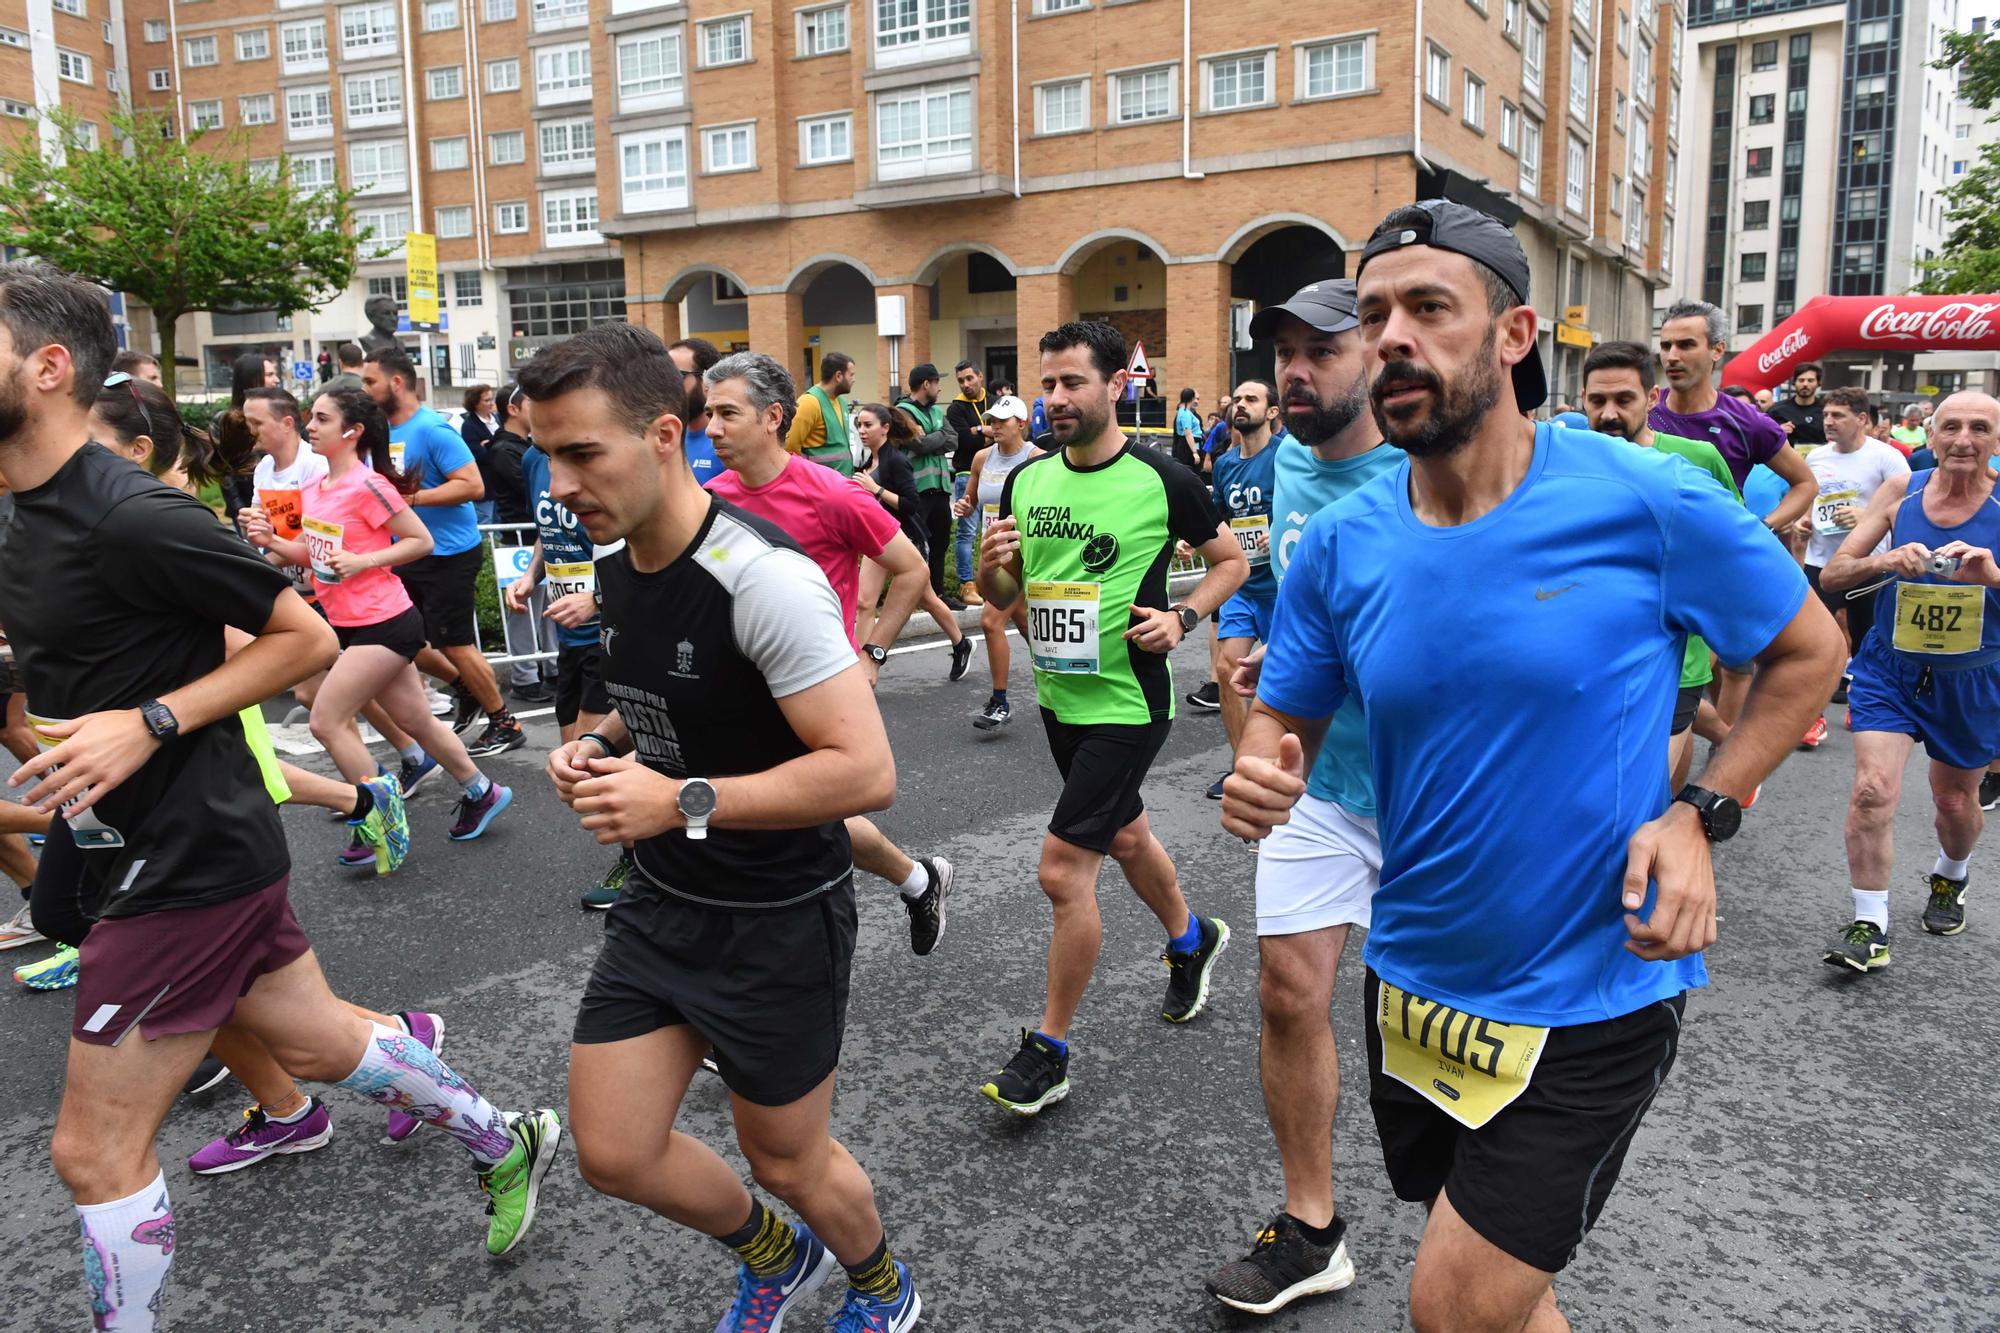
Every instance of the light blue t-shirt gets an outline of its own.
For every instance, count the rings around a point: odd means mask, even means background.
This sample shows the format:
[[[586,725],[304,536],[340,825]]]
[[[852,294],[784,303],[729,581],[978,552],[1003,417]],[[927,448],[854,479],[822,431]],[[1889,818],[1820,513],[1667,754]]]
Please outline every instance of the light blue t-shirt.
[[[593,562],[594,546],[573,515],[550,495],[550,462],[548,456],[532,444],[522,455],[521,466],[527,496],[541,542],[544,566]],[[565,646],[584,646],[597,642],[600,629],[599,618],[595,617],[579,627],[557,625],[558,641]]]
[[[401,446],[401,472],[417,477],[420,488],[432,488],[444,483],[451,472],[474,463],[474,457],[461,435],[430,407],[420,407],[404,424],[390,427],[391,446]],[[452,505],[415,507],[415,511],[432,535],[435,556],[450,556],[473,550],[481,544],[474,507],[470,501]]]
[[[1411,512],[1407,462],[1311,519],[1288,568],[1259,694],[1272,707],[1299,717],[1326,717],[1355,693],[1363,698],[1384,857],[1365,959],[1384,979],[1406,990],[1491,1019],[1557,1027],[1611,1019],[1707,981],[1702,958],[1647,963],[1627,952],[1621,893],[1628,838],[1668,804],[1661,744],[1676,701],[1685,634],[1701,633],[1727,661],[1751,661],[1796,615],[1808,592],[1801,568],[1748,510],[1695,470],[1670,457],[1544,423],[1526,477],[1496,509],[1460,527],[1427,527]]]
[[[1275,489],[1274,462],[1279,450],[1279,442],[1273,439],[1254,455],[1246,459],[1238,447],[1216,457],[1212,469],[1212,490],[1217,505],[1226,520],[1271,516]],[[1276,596],[1276,577],[1270,561],[1270,541],[1275,535],[1275,525],[1267,523],[1262,550],[1251,553],[1251,573],[1236,594],[1267,604]]]
[[[698,484],[705,488],[722,470],[709,435],[705,432],[688,431],[684,435],[684,453]]]
[[[1275,577],[1281,581],[1309,518],[1378,475],[1395,468],[1404,458],[1403,452],[1385,443],[1353,457],[1329,461],[1318,458],[1309,447],[1294,437],[1283,435],[1265,451],[1272,454],[1275,484],[1271,537]],[[1307,792],[1362,817],[1374,817],[1376,806],[1361,700],[1357,694],[1343,702],[1333,714],[1307,782]]]
[[[1200,416],[1190,408],[1180,406],[1175,413],[1175,434],[1183,438],[1191,433],[1199,440],[1203,435],[1203,427]]]

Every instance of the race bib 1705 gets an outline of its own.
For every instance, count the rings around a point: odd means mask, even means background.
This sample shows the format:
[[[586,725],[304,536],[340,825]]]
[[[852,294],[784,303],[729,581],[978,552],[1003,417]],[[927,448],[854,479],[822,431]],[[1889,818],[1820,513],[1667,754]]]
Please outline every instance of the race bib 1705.
[[[1099,669],[1100,584],[1092,582],[1060,582],[1030,581],[1027,588],[1030,648],[1034,667],[1054,674],[1096,674]]]
[[[1408,1086],[1461,1124],[1473,1129],[1482,1127],[1526,1090],[1548,1039],[1549,1028],[1497,1022],[1409,993],[1383,980],[1374,1017],[1382,1043],[1382,1073]]]
[[[1931,655],[1957,655],[1976,651],[1983,643],[1984,587],[1901,582],[1897,584],[1896,615],[1893,646],[1902,652]]]

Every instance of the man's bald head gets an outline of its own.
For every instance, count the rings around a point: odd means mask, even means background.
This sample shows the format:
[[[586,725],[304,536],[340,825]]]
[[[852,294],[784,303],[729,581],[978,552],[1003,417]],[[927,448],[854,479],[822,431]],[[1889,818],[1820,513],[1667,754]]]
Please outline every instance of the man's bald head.
[[[1928,442],[1936,457],[1938,467],[1945,472],[1975,469],[1983,476],[2000,440],[2000,399],[1979,391],[1963,391],[1951,395],[1940,404],[1930,423]]]
[[[1942,422],[1946,417],[1958,414],[1969,414],[2000,423],[2000,399],[1984,392],[1973,390],[1964,390],[1952,394],[1944,399],[1933,415],[1935,421]]]

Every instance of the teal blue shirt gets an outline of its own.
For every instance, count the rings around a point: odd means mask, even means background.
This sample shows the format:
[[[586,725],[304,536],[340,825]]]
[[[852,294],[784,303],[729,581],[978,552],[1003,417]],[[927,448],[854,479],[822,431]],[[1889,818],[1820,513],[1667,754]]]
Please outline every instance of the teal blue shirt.
[[[1385,443],[1354,457],[1330,461],[1319,459],[1308,446],[1288,434],[1268,447],[1275,453],[1275,486],[1270,537],[1276,576],[1281,582],[1305,525],[1314,514],[1404,461],[1403,452]],[[1311,795],[1334,803],[1358,817],[1374,817],[1376,809],[1363,714],[1357,693],[1350,695],[1333,714],[1306,787]]]

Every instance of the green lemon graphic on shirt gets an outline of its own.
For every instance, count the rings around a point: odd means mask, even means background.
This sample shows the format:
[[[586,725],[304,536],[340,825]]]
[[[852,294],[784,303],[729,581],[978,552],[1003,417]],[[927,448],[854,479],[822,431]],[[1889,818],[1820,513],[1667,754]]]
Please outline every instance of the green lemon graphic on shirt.
[[[1091,573],[1103,573],[1116,563],[1118,556],[1118,541],[1114,533],[1104,532],[1092,537],[1083,548],[1080,559],[1085,570]]]

